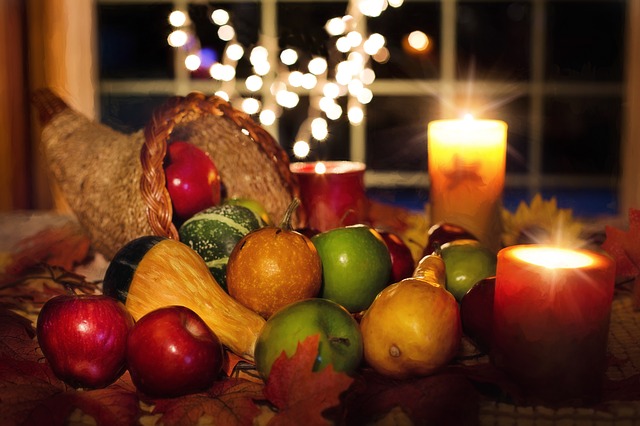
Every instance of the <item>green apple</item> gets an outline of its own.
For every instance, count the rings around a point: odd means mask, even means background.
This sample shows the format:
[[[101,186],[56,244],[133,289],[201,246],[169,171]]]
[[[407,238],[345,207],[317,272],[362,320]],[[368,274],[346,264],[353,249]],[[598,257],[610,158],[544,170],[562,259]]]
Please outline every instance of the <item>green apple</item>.
[[[229,198],[224,201],[224,204],[237,205],[245,207],[249,209],[254,212],[257,216],[261,218],[266,225],[274,225],[265,207],[257,201],[252,199],[244,198]]]
[[[315,235],[311,240],[317,249],[321,259],[323,268],[323,284],[321,288],[320,297],[332,300],[343,306],[351,312],[359,312],[368,308],[378,293],[388,285],[392,267],[389,251],[382,237],[376,230],[364,225],[352,225],[333,229]]]
[[[484,279],[495,275],[496,271],[497,257],[495,253],[479,242],[475,240],[458,240],[444,244],[441,249],[441,255],[445,264],[446,282],[446,287],[454,296],[459,303],[467,291],[475,284]]]
[[[331,363],[335,371],[351,374],[360,366],[363,355],[363,343],[359,325],[346,309],[334,302],[326,299],[312,298],[292,303],[280,309],[268,319],[256,342],[255,351],[256,368],[265,381],[269,375],[273,363],[284,351],[289,358],[295,354],[298,344],[313,335],[319,335],[318,355],[313,370],[320,371]]]

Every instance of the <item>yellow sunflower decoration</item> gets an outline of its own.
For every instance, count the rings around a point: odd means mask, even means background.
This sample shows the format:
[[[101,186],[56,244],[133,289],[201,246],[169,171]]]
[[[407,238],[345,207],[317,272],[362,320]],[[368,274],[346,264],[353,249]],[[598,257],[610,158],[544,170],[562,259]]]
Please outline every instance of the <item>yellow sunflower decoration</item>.
[[[528,206],[524,201],[520,203],[514,214],[503,208],[502,218],[503,222],[503,244],[507,246],[526,243],[544,243],[567,247],[580,247],[585,245],[585,241],[580,237],[583,229],[582,223],[574,218],[572,209],[558,209],[555,197],[544,201],[541,195],[537,194]]]

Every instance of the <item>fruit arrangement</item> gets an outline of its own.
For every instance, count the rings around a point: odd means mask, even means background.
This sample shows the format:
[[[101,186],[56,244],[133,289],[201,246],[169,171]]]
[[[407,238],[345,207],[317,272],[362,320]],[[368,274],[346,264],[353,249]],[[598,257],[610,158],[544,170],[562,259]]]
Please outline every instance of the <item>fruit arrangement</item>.
[[[319,338],[316,359],[312,371],[321,371],[331,365],[332,371],[353,375],[365,368],[394,380],[433,375],[447,366],[455,357],[461,345],[463,330],[475,333],[472,337],[485,350],[483,321],[487,321],[484,297],[472,296],[482,292],[466,282],[473,276],[486,283],[487,272],[495,263],[476,240],[459,239],[456,231],[443,246],[416,262],[411,261],[411,275],[396,279],[391,273],[406,268],[407,258],[393,254],[410,252],[398,235],[362,224],[340,227],[308,237],[291,228],[291,217],[299,202],[294,198],[279,226],[267,225],[244,206],[226,205],[220,207],[249,214],[259,226],[238,238],[227,260],[227,293],[206,263],[206,255],[187,245],[198,233],[182,242],[159,236],[138,237],[123,246],[108,265],[102,286],[102,296],[58,296],[46,302],[38,318],[37,335],[44,354],[57,376],[73,387],[100,388],[109,385],[128,369],[138,390],[149,397],[172,397],[203,391],[225,376],[223,367],[231,354],[253,365],[262,380],[268,382],[273,364],[282,353],[293,357],[299,344],[312,336]],[[235,215],[219,216],[213,228],[226,224],[244,229]],[[202,217],[214,216],[215,205],[186,219],[183,227]],[[226,239],[226,232],[211,232],[206,237]],[[461,261],[477,252],[483,254],[476,262]],[[456,294],[468,286],[468,290],[459,299]]]
[[[257,371],[256,379],[267,385],[288,376],[282,365],[309,354],[304,373],[336,378],[348,383],[365,373],[393,380],[408,380],[436,375],[454,361],[466,333],[481,350],[488,350],[486,291],[475,290],[478,282],[488,283],[495,272],[495,256],[465,230],[452,223],[434,224],[420,259],[396,233],[364,223],[319,232],[308,228],[297,210],[296,186],[288,172],[288,162],[263,133],[221,100],[192,95],[170,101],[146,128],[140,154],[143,169],[126,157],[125,165],[106,145],[96,148],[114,162],[103,177],[86,185],[97,195],[108,192],[100,183],[126,180],[129,184],[114,189],[123,193],[125,200],[114,200],[105,208],[103,199],[72,206],[90,232],[92,242],[110,259],[99,296],[71,295],[52,299],[44,305],[37,326],[38,341],[56,376],[71,386],[90,389],[108,386],[127,370],[137,391],[148,398],[172,398],[211,390],[242,369]],[[46,98],[47,149],[52,155],[54,173],[72,200],[86,199],[85,186],[64,171],[68,158],[59,141],[100,130],[113,145],[123,145],[123,136],[81,119],[55,98]],[[216,133],[236,137],[234,148],[207,139],[198,123]],[[115,335],[107,344],[80,333],[91,323],[92,336]],[[247,175],[259,180],[258,187],[243,187]],[[133,199],[130,175],[141,175]],[[95,305],[92,315],[79,307]],[[141,211],[146,211],[147,222],[140,224]],[[93,218],[97,211],[104,212],[104,218]],[[229,120],[217,121],[220,114]]]

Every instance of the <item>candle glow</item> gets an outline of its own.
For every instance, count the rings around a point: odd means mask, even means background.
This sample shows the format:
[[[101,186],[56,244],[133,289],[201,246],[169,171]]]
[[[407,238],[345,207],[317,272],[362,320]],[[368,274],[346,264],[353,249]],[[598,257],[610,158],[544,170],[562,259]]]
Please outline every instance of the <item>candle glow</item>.
[[[431,223],[450,222],[467,229],[489,248],[497,251],[500,245],[501,225],[501,200],[505,177],[507,124],[498,120],[477,120],[470,117],[459,120],[438,120],[430,122],[428,126],[428,166],[431,186],[430,193]]]
[[[503,248],[498,254],[493,311],[491,360],[496,366],[504,371],[533,396],[553,402],[578,398],[586,400],[599,397],[606,364],[606,349],[615,277],[615,264],[609,257],[584,249],[570,249],[544,245],[532,244]]]

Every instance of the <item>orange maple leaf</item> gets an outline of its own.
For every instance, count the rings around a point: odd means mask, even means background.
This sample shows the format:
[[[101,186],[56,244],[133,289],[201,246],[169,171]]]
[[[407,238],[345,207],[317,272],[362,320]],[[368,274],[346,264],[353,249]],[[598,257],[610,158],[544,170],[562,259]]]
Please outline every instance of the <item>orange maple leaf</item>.
[[[318,354],[319,340],[319,335],[315,334],[298,343],[296,353],[290,358],[283,352],[274,362],[264,390],[264,395],[278,410],[276,415],[270,420],[269,425],[314,425],[331,424],[329,420],[321,414],[326,410],[340,405],[340,395],[350,387],[354,379],[343,373],[335,372],[331,364],[320,371],[314,373],[313,368]]]

